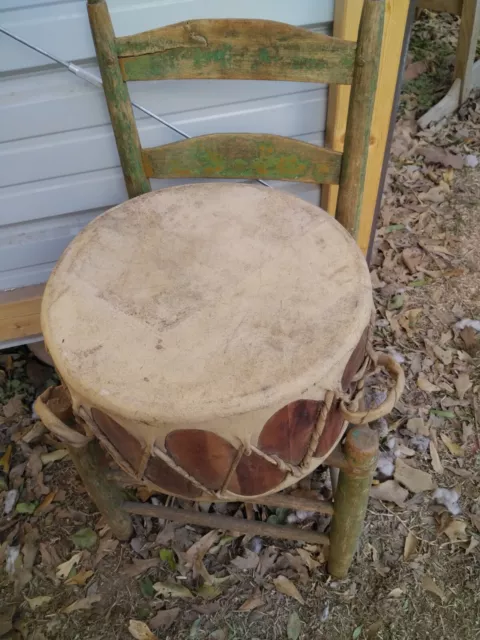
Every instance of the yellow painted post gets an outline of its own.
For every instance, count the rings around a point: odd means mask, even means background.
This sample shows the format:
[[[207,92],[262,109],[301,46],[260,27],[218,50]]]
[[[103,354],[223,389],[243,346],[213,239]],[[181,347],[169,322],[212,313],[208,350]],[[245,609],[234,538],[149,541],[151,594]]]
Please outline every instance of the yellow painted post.
[[[359,246],[366,255],[368,249],[381,176],[382,166],[385,153],[398,74],[400,70],[401,56],[410,3],[410,0],[386,0],[383,42],[378,81],[371,131],[371,137],[358,239]],[[329,93],[327,119],[326,144],[335,150],[342,151],[345,133],[350,90],[349,86],[330,86]],[[360,17],[363,4],[362,0],[335,0],[334,32],[335,36],[351,40],[357,40]],[[323,185],[321,206],[333,215],[335,211],[338,193],[338,185]]]

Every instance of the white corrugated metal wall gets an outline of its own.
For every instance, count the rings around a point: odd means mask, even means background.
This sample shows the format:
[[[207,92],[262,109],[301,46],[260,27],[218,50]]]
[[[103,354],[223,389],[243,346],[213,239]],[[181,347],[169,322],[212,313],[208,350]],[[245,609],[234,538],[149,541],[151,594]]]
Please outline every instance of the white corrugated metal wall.
[[[65,246],[88,221],[107,208],[127,198],[103,92],[0,33],[0,290],[44,282]],[[149,83],[129,83],[133,99],[193,135],[217,132],[262,132],[282,134],[321,144],[325,125],[327,91],[325,85],[240,81],[166,81]],[[116,35],[125,35],[184,20],[197,18],[240,17],[273,19],[329,33],[333,16],[333,0],[151,0],[142,2],[131,0],[108,0]],[[85,0],[0,0],[0,25],[59,57],[96,71]],[[144,114],[137,113],[142,144],[149,147],[177,140],[175,134]],[[276,183],[276,187],[287,188],[314,202],[318,203],[318,187]],[[157,188],[174,182],[156,180],[151,183]]]

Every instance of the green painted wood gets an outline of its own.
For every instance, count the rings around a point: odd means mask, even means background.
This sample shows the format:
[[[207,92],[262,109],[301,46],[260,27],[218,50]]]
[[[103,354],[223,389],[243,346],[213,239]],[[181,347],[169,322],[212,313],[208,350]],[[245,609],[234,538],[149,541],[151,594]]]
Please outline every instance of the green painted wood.
[[[289,138],[265,134],[212,134],[144,150],[143,154],[145,173],[150,178],[227,178],[254,179],[258,178],[316,183],[338,183],[342,157],[341,153]]]
[[[372,120],[382,41],[385,5],[385,0],[364,0],[364,4],[360,24],[349,110],[345,137],[344,150],[336,214],[336,219],[357,239],[361,213]]]
[[[145,175],[142,162],[141,149],[136,123],[134,118],[128,90],[122,76],[115,48],[115,37],[108,9],[105,0],[89,0],[88,13],[105,94],[126,185],[129,197],[134,197],[151,190],[149,181]]]
[[[277,80],[350,84],[352,80],[356,43],[310,32],[305,29],[274,21],[237,19],[219,19],[215,20],[195,20],[183,22],[135,35],[117,38],[117,49],[124,80],[185,79],[189,78]]]

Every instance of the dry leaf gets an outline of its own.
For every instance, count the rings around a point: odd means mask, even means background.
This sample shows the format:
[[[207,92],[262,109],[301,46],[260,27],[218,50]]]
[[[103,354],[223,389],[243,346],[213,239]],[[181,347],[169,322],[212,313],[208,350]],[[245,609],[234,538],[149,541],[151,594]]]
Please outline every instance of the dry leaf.
[[[467,373],[461,373],[454,382],[455,387],[459,398],[463,400],[466,392],[472,387],[472,383]]]
[[[408,64],[405,69],[403,76],[403,80],[406,82],[407,81],[416,79],[419,75],[423,74],[427,69],[427,64],[425,60],[420,60],[415,62]]]
[[[30,598],[26,598],[27,601],[32,611],[48,603],[52,600],[52,596],[36,596],[38,597]]]
[[[395,466],[395,470],[394,479],[398,482],[414,493],[418,493],[423,491],[427,491],[435,489],[436,485],[432,478],[428,473],[412,467],[405,463],[401,458],[397,458]]]
[[[74,566],[75,566],[81,561],[82,552],[78,552],[72,556],[69,560],[57,566],[56,576],[61,579],[66,579],[69,575]]]
[[[469,538],[466,533],[466,528],[467,524],[466,521],[456,519],[452,519],[445,529],[443,531],[448,537],[451,542],[465,541]]]
[[[389,592],[389,594],[385,597],[390,598],[398,599],[400,598],[404,595],[404,591],[400,588],[394,588],[393,590]]]
[[[443,349],[437,345],[433,345],[433,351],[435,355],[443,364],[447,366],[451,364],[453,359],[453,350],[449,348],[447,349]]]
[[[387,480],[387,481],[372,487],[370,493],[371,497],[384,501],[396,503],[400,507],[404,507],[404,503],[408,496],[408,491],[400,486],[395,480]]]
[[[155,590],[159,596],[160,595],[166,598],[170,597],[177,598],[177,597],[184,598],[192,598],[193,596],[190,590],[186,587],[182,585],[175,583],[167,583],[157,582],[153,584],[154,591]]]
[[[429,427],[425,424],[424,419],[420,417],[410,418],[407,422],[407,428],[413,433],[427,437],[429,436]]]
[[[432,393],[440,391],[439,387],[431,383],[427,378],[424,373],[420,373],[417,379],[417,386],[423,391],[428,393]]]
[[[36,508],[35,513],[36,516],[40,515],[46,511],[53,501],[56,495],[56,491],[53,491],[48,493],[39,506]]]
[[[473,525],[474,525],[478,532],[480,532],[480,514],[470,514],[470,519]]]
[[[156,635],[154,635],[145,622],[131,619],[129,623],[128,629],[131,636],[137,640],[158,640]]]
[[[429,445],[429,449],[431,458],[432,466],[435,472],[439,474],[443,474],[444,470],[443,466],[440,460],[434,441],[430,439]]]
[[[417,547],[417,539],[415,535],[411,532],[409,532],[405,540],[404,551],[404,560],[407,561],[415,554]]]
[[[108,538],[101,539],[95,556],[94,565],[95,566],[107,555],[115,551],[119,543],[118,539]]]
[[[245,601],[238,610],[240,612],[248,612],[253,610],[264,605],[265,603],[261,597],[257,596],[253,596]]]
[[[465,555],[468,555],[473,552],[476,547],[480,544],[480,541],[476,538],[473,536],[472,536],[468,547],[465,552]]]
[[[286,576],[280,575],[273,580],[275,587],[279,592],[289,596],[297,600],[299,603],[304,604],[304,600],[295,585]]]
[[[68,456],[68,449],[58,449],[51,452],[43,454],[39,457],[44,465],[52,462],[61,460],[67,456]]]
[[[153,618],[149,620],[149,627],[154,630],[160,629],[167,630],[171,626],[178,616],[180,612],[180,608],[176,607],[171,609],[159,611]]]
[[[290,614],[287,626],[287,636],[288,640],[298,640],[299,636],[300,636],[302,623],[296,611],[294,611]]]
[[[251,570],[256,569],[259,563],[260,559],[258,555],[254,552],[248,549],[244,549],[245,557],[238,556],[231,561],[231,564],[239,569],[244,570]]]
[[[320,564],[318,561],[314,560],[310,553],[304,549],[300,548],[296,551],[310,572],[317,568]]]
[[[137,560],[135,559],[133,560],[133,564],[127,565],[121,572],[124,576],[135,577],[143,573],[149,569],[157,566],[161,563],[159,558],[150,558],[148,559]]]
[[[257,575],[263,576],[270,570],[275,563],[278,553],[277,548],[273,546],[269,546],[263,549],[260,555],[260,561],[256,571]]]
[[[228,630],[224,628],[225,629],[218,629],[213,632],[208,636],[208,640],[227,640],[228,636]]]
[[[76,611],[81,610],[87,610],[91,608],[93,604],[98,603],[101,599],[101,595],[91,595],[76,601],[63,609],[62,610],[63,613],[69,614]]]
[[[464,457],[465,453],[462,447],[456,443],[455,443],[445,434],[441,432],[440,437],[442,441],[452,455],[459,457]]]
[[[65,581],[65,585],[71,585],[84,586],[89,578],[93,575],[93,570],[85,570],[83,569],[75,575]]]
[[[429,163],[440,164],[445,167],[451,167],[457,169],[463,168],[464,164],[464,159],[462,155],[456,155],[443,148],[434,146],[431,146],[418,149],[418,154],[424,157],[426,162]]]
[[[422,260],[423,254],[420,248],[405,248],[402,252],[402,258],[404,262],[411,274],[415,274]]]
[[[442,602],[446,600],[446,596],[443,590],[434,582],[432,578],[425,574],[422,579],[422,585],[423,589],[436,595],[440,598]]]

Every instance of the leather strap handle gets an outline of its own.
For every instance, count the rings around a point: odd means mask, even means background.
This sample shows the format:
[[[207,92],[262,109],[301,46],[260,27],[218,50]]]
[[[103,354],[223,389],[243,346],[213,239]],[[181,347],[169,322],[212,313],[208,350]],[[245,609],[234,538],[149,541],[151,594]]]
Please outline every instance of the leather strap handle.
[[[46,389],[35,401],[33,406],[35,411],[47,429],[63,442],[74,447],[84,447],[93,438],[82,434],[65,424],[52,410],[49,405],[49,400],[51,401],[52,392],[56,390],[60,391],[62,386],[54,387],[53,386]]]
[[[353,411],[348,407],[344,401],[341,402],[340,408],[346,420],[352,424],[357,425],[366,424],[379,419],[390,413],[403,392],[405,385],[405,376],[403,370],[393,357],[384,353],[374,352],[376,364],[384,368],[395,381],[394,385],[389,391],[385,400],[378,406],[370,409]]]

